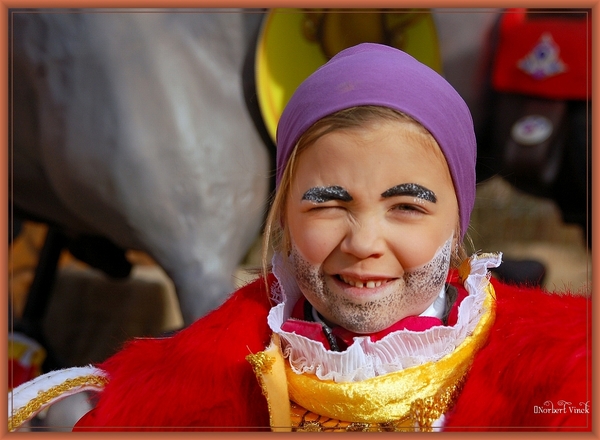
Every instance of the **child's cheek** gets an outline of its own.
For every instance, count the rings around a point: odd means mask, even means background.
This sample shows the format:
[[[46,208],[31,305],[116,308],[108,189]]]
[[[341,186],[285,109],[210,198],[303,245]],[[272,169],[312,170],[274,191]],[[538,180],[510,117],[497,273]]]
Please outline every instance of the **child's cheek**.
[[[343,231],[333,222],[320,222],[310,223],[310,222],[294,228],[291,235],[293,242],[302,256],[310,263],[320,265],[335,249],[342,239],[343,235]]]
[[[440,248],[440,245],[445,242],[441,240],[429,240],[421,238],[416,240],[414,237],[406,236],[402,243],[396,243],[396,253],[401,264],[405,271],[410,271],[418,268],[429,262]]]
[[[448,238],[453,236],[453,228],[445,228],[435,227],[425,224],[417,228],[406,229],[390,235],[390,241],[395,254],[405,271],[410,271],[418,268],[426,264],[447,244]]]

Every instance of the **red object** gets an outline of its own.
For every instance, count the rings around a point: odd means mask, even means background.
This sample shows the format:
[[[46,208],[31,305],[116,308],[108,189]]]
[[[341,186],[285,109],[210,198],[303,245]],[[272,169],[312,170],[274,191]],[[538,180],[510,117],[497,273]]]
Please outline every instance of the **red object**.
[[[8,372],[9,372],[10,385],[14,388],[39,376],[39,366],[35,365],[26,365],[22,364],[19,360],[13,359],[9,359],[9,368]]]
[[[221,307],[169,338],[160,339],[146,338],[133,340],[121,351],[100,365],[109,374],[110,380],[95,408],[77,423],[76,431],[127,431],[130,426],[136,431],[240,431],[257,430],[270,431],[267,404],[252,368],[245,358],[248,354],[260,352],[268,346],[272,334],[266,323],[270,305],[264,282],[257,281],[235,292]]]
[[[592,318],[591,301],[579,296],[548,294],[539,289],[509,286],[492,279],[497,296],[497,317],[487,345],[476,357],[463,390],[452,414],[447,415],[446,431],[516,431],[535,431],[546,430],[569,431],[591,431],[592,368],[591,339]]]
[[[331,349],[330,345],[323,332],[323,328],[321,324],[316,322],[309,322],[298,319],[290,319],[282,324],[281,329],[290,333],[295,333],[306,337],[312,340],[320,342],[324,345],[327,350]]]
[[[43,362],[46,357],[46,351],[38,342],[19,332],[11,332],[8,337],[8,381],[9,389],[13,389],[26,382],[28,382],[40,375]]]
[[[496,91],[528,95],[551,99],[586,100],[591,98],[592,71],[591,42],[592,31],[591,22],[591,12],[582,18],[552,14],[541,15],[537,13],[527,14],[526,9],[508,9],[502,15],[499,29],[498,42],[492,76],[492,85]]]
[[[76,430],[137,430],[238,431],[269,430],[269,417],[266,401],[245,355],[263,350],[269,344],[270,334],[266,319],[270,307],[263,282],[257,281],[236,292],[223,306],[169,339],[135,339],[122,351],[99,366],[108,372],[110,379],[95,409],[78,423]],[[493,280],[497,301],[497,318],[487,344],[477,356],[454,411],[447,415],[447,430],[548,430],[591,431],[591,301],[581,296],[548,294],[538,288],[517,288]],[[580,403],[588,404],[589,413],[536,413],[536,407],[547,408],[546,401],[558,407],[561,402],[570,402],[572,408],[585,409]]]

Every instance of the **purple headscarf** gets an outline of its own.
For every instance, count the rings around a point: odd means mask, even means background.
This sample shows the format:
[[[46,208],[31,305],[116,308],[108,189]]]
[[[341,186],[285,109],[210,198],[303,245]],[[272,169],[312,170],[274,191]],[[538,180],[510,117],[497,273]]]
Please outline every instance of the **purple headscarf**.
[[[318,120],[332,113],[355,106],[368,105],[384,106],[405,113],[423,125],[435,138],[447,161],[458,201],[462,239],[468,227],[475,198],[475,177],[476,145],[472,117],[465,102],[451,85],[435,71],[403,52],[389,46],[371,43],[364,43],[341,51],[307,78],[296,90],[284,110],[278,124],[277,133],[277,167],[276,182],[278,186],[291,153],[301,135]]]

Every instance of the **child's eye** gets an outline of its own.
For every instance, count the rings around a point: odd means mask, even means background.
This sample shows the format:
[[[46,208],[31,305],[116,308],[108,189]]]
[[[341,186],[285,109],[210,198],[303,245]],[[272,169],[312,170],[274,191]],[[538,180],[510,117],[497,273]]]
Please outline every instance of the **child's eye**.
[[[398,204],[392,207],[392,211],[397,211],[416,214],[419,213],[425,213],[425,211],[421,206],[413,204]]]
[[[310,208],[310,211],[317,212],[321,211],[324,212],[329,210],[330,211],[344,209],[344,207],[343,206],[335,205],[323,206],[319,205]]]
[[[318,216],[335,216],[345,211],[346,207],[342,204],[335,201],[325,201],[327,202],[317,203],[304,202],[301,207],[301,211],[307,214]]]

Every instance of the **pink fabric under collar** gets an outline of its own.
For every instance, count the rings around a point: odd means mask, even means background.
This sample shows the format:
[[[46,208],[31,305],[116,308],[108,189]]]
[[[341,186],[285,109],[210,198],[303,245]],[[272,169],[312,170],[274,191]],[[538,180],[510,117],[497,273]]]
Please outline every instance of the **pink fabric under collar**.
[[[313,340],[320,342],[329,350],[331,349],[330,345],[324,333],[322,324],[315,322],[311,322],[303,320],[303,310],[306,299],[303,295],[295,305],[290,318],[282,324],[281,329],[284,331],[301,335]],[[402,319],[386,329],[369,335],[372,342],[379,340],[391,333],[399,330],[424,331],[435,326],[445,325],[439,318],[427,316],[410,316]],[[366,335],[357,334],[338,326],[331,329],[335,337],[339,347],[343,351],[353,343],[355,337],[365,336]],[[452,326],[456,323],[458,314],[458,307],[462,301],[467,296],[467,292],[461,285],[454,285],[458,290],[458,295],[448,317],[448,326]]]

